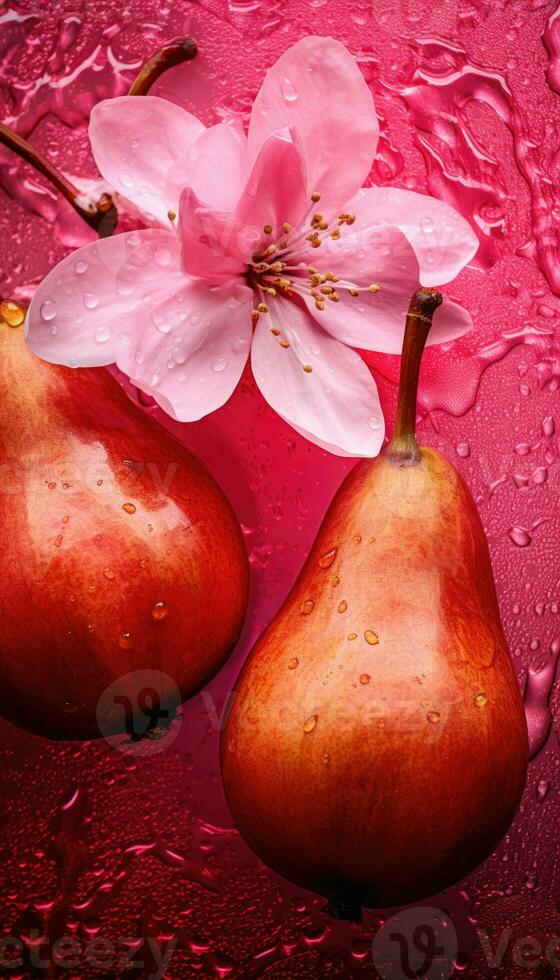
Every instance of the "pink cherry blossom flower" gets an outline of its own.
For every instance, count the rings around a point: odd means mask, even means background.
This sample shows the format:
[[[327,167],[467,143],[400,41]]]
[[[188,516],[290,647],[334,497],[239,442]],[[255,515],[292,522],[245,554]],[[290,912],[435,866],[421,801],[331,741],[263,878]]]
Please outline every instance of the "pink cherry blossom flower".
[[[351,54],[333,38],[306,37],[283,54],[266,76],[254,103],[247,135],[238,120],[207,127],[180,106],[156,97],[120,97],[101,102],[92,111],[89,132],[95,160],[103,177],[147,227],[91,243],[66,257],[49,273],[36,292],[27,316],[27,342],[33,351],[46,360],[76,367],[115,364],[177,420],[195,421],[223,405],[234,391],[250,355],[254,378],[265,399],[294,429],[324,448],[341,455],[374,456],[383,442],[384,424],[375,381],[355,348],[400,353],[407,302],[419,283],[438,286],[452,279],[476,252],[477,240],[469,224],[446,203],[410,191],[363,186],[376,152],[378,122],[371,94]],[[453,340],[473,326],[467,311],[447,300],[436,314],[429,343]]]

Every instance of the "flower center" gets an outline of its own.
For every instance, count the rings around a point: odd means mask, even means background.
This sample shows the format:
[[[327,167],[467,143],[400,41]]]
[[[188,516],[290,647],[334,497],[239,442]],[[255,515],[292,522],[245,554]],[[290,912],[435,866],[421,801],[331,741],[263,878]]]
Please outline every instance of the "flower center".
[[[282,223],[282,235],[279,240],[266,242],[253,253],[247,274],[247,278],[259,301],[252,312],[255,324],[261,314],[269,314],[268,297],[284,296],[289,299],[297,295],[313,299],[316,311],[323,311],[328,302],[338,303],[342,296],[356,297],[363,292],[379,292],[380,287],[376,282],[362,287],[328,269],[322,270],[297,259],[306,242],[312,249],[319,249],[326,240],[339,241],[344,228],[353,225],[356,219],[354,214],[341,212],[330,223],[315,209],[320,199],[320,194],[316,192],[311,195],[311,204],[300,225],[295,229],[287,222]],[[291,344],[279,328],[271,326],[271,331],[281,347],[288,348]],[[262,230],[269,240],[272,236],[273,228],[267,223]],[[307,373],[312,372],[312,367],[306,364],[302,366]]]

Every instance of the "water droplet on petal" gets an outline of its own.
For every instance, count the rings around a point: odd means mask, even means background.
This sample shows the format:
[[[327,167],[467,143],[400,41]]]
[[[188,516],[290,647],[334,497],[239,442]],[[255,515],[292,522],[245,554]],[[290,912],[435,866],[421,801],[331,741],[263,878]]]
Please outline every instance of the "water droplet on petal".
[[[369,645],[376,645],[380,642],[378,636],[373,630],[369,629],[364,632],[364,637],[366,641]]]
[[[93,335],[96,342],[101,343],[106,343],[110,337],[110,333],[107,327],[103,326],[95,329]]]
[[[166,267],[170,265],[172,261],[172,254],[169,249],[160,248],[155,251],[154,259],[155,263],[160,267]]]
[[[474,702],[477,707],[485,707],[488,701],[488,695],[484,692],[480,692],[474,697]]]
[[[85,293],[83,299],[84,306],[88,309],[91,310],[95,309],[99,304],[99,298],[96,294],[92,293]]]
[[[317,725],[318,717],[317,715],[313,715],[307,719],[303,726],[304,733],[309,733],[313,731]]]
[[[470,447],[468,443],[459,443],[456,447],[456,452],[459,457],[464,458],[468,458],[470,455]]]
[[[126,503],[122,505],[122,509],[127,513],[130,514],[134,514],[136,511],[136,506],[132,503]]]
[[[130,189],[134,187],[134,182],[130,175],[124,173],[119,176],[119,180],[122,186],[126,188]]]
[[[371,416],[368,420],[368,424],[371,429],[375,431],[379,430],[382,424],[381,420],[375,416]]]
[[[221,373],[225,369],[227,365],[227,358],[221,357],[215,360],[212,365],[212,370],[217,373]]]
[[[301,613],[304,615],[309,615],[313,610],[315,604],[312,599],[308,599],[302,603],[301,608]]]
[[[79,260],[74,267],[75,272],[79,275],[84,274],[87,270],[88,266],[87,262],[83,260]]]
[[[430,723],[435,724],[439,723],[440,717],[440,713],[436,711],[432,710],[427,713],[427,718]]]
[[[152,323],[161,333],[165,334],[169,332],[171,328],[171,325],[165,317],[161,314],[157,312],[153,312],[151,317]]]
[[[344,613],[347,609],[347,603],[344,599],[339,603],[338,608],[338,612],[340,613]]]
[[[282,95],[285,100],[286,101],[291,103],[296,101],[298,97],[298,92],[295,86],[291,80],[285,77],[280,87]]]
[[[363,673],[362,675],[361,673],[359,680],[361,685],[365,685],[369,684],[370,680],[370,675],[366,674],[368,673]]]
[[[40,313],[43,320],[48,321],[52,320],[56,316],[57,308],[55,302],[51,300],[45,300],[42,304],[40,308]]]
[[[299,663],[299,662],[298,658],[292,658],[288,664],[288,668],[289,670],[293,670],[297,668]]]

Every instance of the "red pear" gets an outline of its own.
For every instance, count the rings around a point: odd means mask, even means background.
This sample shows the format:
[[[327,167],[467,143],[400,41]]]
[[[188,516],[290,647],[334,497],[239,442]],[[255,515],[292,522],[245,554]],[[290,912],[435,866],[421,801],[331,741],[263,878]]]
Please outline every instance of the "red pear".
[[[178,692],[183,700],[199,690],[220,668],[239,636],[247,604],[248,566],[241,531],[227,500],[203,464],[133,404],[116,381],[103,369],[71,369],[50,365],[33,355],[25,345],[22,326],[13,328],[0,322],[0,516],[5,566],[0,585],[0,713],[22,727],[50,737],[87,738],[122,730],[124,710],[105,696],[108,686],[136,671],[157,671],[156,696],[162,706]],[[146,707],[132,703],[133,714]]]
[[[523,704],[502,631],[487,543],[476,508],[466,485],[447,459],[431,448],[419,448],[415,436],[416,396],[420,359],[433,315],[442,297],[434,290],[419,290],[413,298],[406,323],[396,435],[377,459],[358,462],[336,494],[301,573],[288,598],[257,643],[240,676],[221,746],[224,787],[237,827],[251,847],[272,868],[297,884],[328,896],[332,914],[354,917],[362,905],[381,908],[420,900],[463,878],[487,857],[503,835],[517,810],[525,780],[528,750]]]

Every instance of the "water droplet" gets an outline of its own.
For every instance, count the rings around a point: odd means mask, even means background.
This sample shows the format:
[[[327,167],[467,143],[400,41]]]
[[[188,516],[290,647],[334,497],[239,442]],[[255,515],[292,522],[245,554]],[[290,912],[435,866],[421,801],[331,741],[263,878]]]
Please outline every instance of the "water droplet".
[[[359,534],[355,534],[353,538],[354,543],[358,544],[361,543],[362,539],[362,536]]]
[[[344,599],[339,603],[338,608],[338,612],[340,613],[344,613],[347,609],[347,603]]]
[[[358,634],[354,632],[350,633],[349,633],[347,637],[348,640],[351,641],[357,638]]]
[[[106,326],[102,326],[95,329],[93,334],[94,338],[97,343],[106,343],[110,338],[110,332]]]
[[[425,217],[420,220],[420,225],[423,231],[429,234],[434,231],[434,223],[432,219],[428,217]]]
[[[322,568],[329,568],[334,562],[337,556],[338,548],[335,547],[325,554],[319,561],[319,566]]]
[[[83,260],[79,260],[74,267],[75,272],[79,275],[84,274],[87,270],[88,266],[87,262]]]
[[[231,345],[232,351],[236,354],[242,353],[247,350],[248,346],[248,340],[244,337],[240,337],[234,339]]]
[[[427,713],[427,718],[430,723],[435,724],[439,722],[441,716],[439,712],[432,710]]]
[[[470,444],[465,442],[457,444],[456,448],[456,452],[459,457],[464,458],[468,458],[470,455]]]
[[[226,368],[227,364],[227,358],[221,357],[215,360],[212,365],[212,370],[217,373],[222,372]]]
[[[366,641],[369,645],[376,645],[380,642],[378,636],[373,630],[369,629],[364,632],[364,637]]]
[[[105,577],[109,580],[113,580],[115,577],[115,573],[112,569],[106,568],[103,573]]]
[[[313,731],[317,725],[318,717],[317,715],[313,715],[307,719],[303,726],[304,733],[309,733]]]
[[[315,603],[312,599],[308,599],[302,603],[301,608],[301,613],[304,615],[309,615],[313,611]]]
[[[124,173],[119,176],[119,180],[122,186],[128,189],[134,188],[134,180],[128,174]]]
[[[56,548],[60,548],[63,542],[63,535],[59,534],[55,539],[54,544]]]
[[[547,438],[553,435],[555,431],[555,423],[553,417],[550,416],[543,419],[542,428],[543,433]]]
[[[281,84],[281,92],[283,97],[286,101],[291,103],[296,101],[298,97],[298,92],[295,86],[291,80],[286,77]]]
[[[477,707],[485,707],[488,702],[488,695],[484,692],[480,692],[474,697],[474,702]]]
[[[550,790],[551,784],[551,780],[543,779],[538,782],[536,793],[537,799],[540,803],[546,798]]]
[[[152,616],[155,620],[159,621],[166,617],[167,613],[167,609],[166,604],[162,601],[158,601],[152,609]]]
[[[119,645],[121,649],[126,650],[130,650],[133,646],[133,642],[131,634],[129,632],[125,632],[120,635],[119,640]]]
[[[18,327],[24,322],[25,316],[25,312],[24,308],[14,301],[9,300],[0,301],[0,317],[11,327]]]
[[[56,316],[57,308],[55,302],[51,300],[45,300],[42,304],[40,308],[40,313],[43,320],[48,321],[52,320]]]
[[[518,526],[513,526],[508,530],[508,535],[511,541],[516,545],[520,547],[527,547],[531,542],[531,536],[525,528]]]
[[[88,292],[84,294],[83,301],[84,305],[87,309],[92,310],[96,308],[99,304],[99,298],[96,294]]]
[[[162,268],[167,267],[171,264],[173,256],[169,249],[164,248],[160,248],[155,251],[154,260],[157,265]]]
[[[299,663],[299,662],[298,658],[292,658],[288,664],[288,668],[289,670],[293,670],[297,668]]]
[[[379,430],[381,428],[382,424],[381,420],[375,416],[370,416],[368,420],[368,424],[371,429],[375,431]]]
[[[335,576],[332,581],[332,586],[333,588],[337,587],[340,583],[340,578],[337,576]]]
[[[134,514],[136,511],[136,506],[132,503],[123,503],[122,508],[126,513],[130,514]]]
[[[160,313],[156,311],[152,313],[151,319],[153,324],[161,333],[166,334],[170,331],[171,325],[167,319]]]
[[[365,685],[369,684],[370,680],[370,675],[366,674],[368,673],[363,673],[362,675],[361,673],[359,680],[361,685]]]

